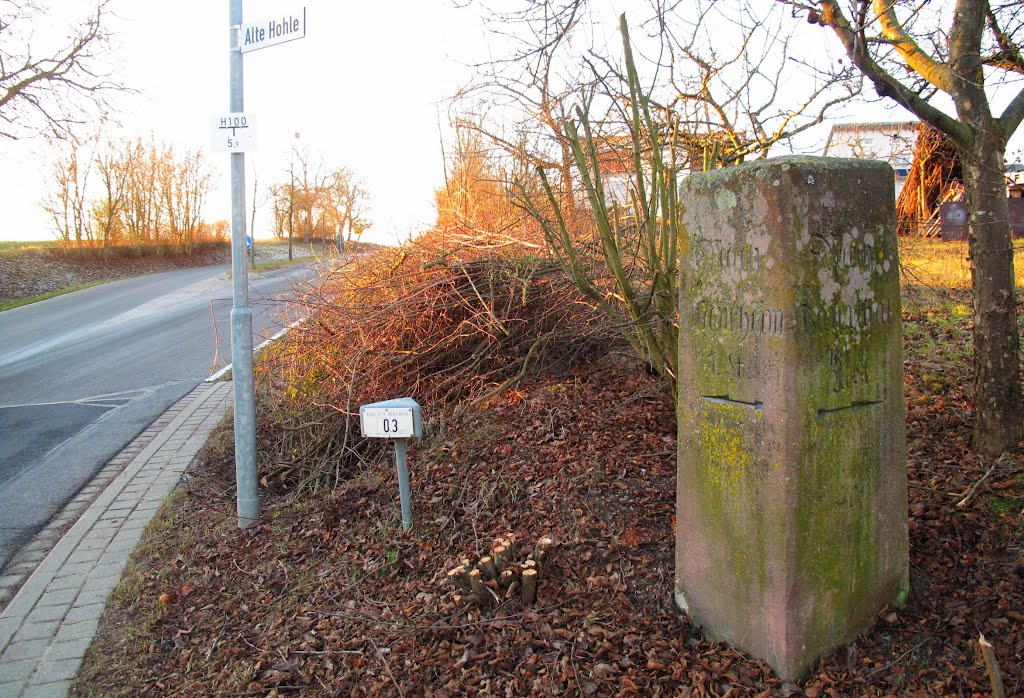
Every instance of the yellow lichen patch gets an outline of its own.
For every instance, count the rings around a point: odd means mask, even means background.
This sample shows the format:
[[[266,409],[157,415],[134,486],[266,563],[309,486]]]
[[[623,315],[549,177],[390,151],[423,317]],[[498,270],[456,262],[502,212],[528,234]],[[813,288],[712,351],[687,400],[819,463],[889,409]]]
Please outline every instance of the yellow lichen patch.
[[[731,508],[739,508],[750,475],[751,457],[741,425],[744,416],[739,412],[745,408],[722,405],[716,405],[713,409],[717,414],[706,422],[700,431],[701,445],[709,482],[720,494],[720,500]]]
[[[702,485],[702,509],[708,525],[718,531],[720,573],[728,576],[738,598],[743,598],[745,603],[758,604],[766,584],[763,513],[758,504],[758,455],[751,445],[758,443],[764,413],[750,406],[716,402],[703,405],[702,425],[699,431],[700,463],[698,476]]]

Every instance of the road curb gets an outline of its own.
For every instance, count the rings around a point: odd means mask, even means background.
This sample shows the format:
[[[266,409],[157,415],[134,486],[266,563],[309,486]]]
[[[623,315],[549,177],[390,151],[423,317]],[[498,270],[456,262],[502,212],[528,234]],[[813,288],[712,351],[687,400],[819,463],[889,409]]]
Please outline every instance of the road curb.
[[[0,614],[6,606],[54,546],[106,488],[160,433],[184,409],[201,393],[202,383],[168,408],[115,455],[80,489],[76,495],[18,550],[12,555],[10,560],[0,568]]]
[[[230,402],[231,382],[223,381],[201,384],[178,403],[177,414],[129,462],[45,556],[0,615],[0,696],[19,696],[31,693],[53,696],[65,696],[96,631],[109,594],[116,587],[127,560],[166,495],[174,488],[221,418]]]

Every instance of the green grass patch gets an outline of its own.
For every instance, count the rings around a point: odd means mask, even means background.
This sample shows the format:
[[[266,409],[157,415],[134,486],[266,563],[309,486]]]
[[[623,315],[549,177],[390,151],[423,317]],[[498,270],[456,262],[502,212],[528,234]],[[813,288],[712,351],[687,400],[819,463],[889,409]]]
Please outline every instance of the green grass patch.
[[[14,253],[31,249],[57,249],[59,246],[56,240],[44,241],[0,241],[0,254],[7,253]]]
[[[993,496],[993,497],[988,498],[988,504],[996,515],[1005,515],[1013,511],[1013,506],[1009,501],[1000,497]]]
[[[297,257],[291,260],[284,259],[271,261],[264,263],[258,263],[253,271],[257,272],[272,271],[314,261],[314,257],[307,256],[303,257]]]
[[[118,280],[114,277],[88,282],[46,293],[13,301],[6,303],[0,304],[0,312],[16,308],[63,295]]]

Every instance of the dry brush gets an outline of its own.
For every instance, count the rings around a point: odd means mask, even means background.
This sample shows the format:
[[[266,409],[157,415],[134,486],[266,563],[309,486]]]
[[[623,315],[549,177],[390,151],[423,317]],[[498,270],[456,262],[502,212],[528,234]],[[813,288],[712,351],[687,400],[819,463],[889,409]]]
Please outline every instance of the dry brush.
[[[358,408],[363,403],[410,395],[423,405],[428,431],[436,430],[444,418],[475,403],[497,397],[531,373],[583,359],[616,341],[613,332],[590,301],[580,294],[551,259],[506,253],[500,255],[465,246],[461,251],[441,248],[429,235],[403,248],[385,251],[335,269],[301,292],[301,312],[308,318],[262,356],[257,367],[259,450],[265,483],[279,483],[303,492],[341,483],[362,463],[379,455],[380,445],[360,436]]]

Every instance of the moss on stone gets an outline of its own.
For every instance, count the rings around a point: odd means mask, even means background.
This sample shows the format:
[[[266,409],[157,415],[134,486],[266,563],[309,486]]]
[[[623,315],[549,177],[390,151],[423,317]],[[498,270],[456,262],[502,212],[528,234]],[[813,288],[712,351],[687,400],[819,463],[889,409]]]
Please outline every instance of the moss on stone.
[[[691,198],[680,269],[684,309],[702,302],[783,310],[785,333],[753,335],[719,321],[693,321],[683,314],[680,324],[680,525],[678,559],[683,570],[676,585],[710,635],[731,640],[765,658],[787,678],[795,678],[823,653],[869,626],[881,605],[903,599],[906,585],[905,498],[899,496],[902,443],[902,365],[896,244],[885,203],[887,176],[885,165],[787,158],[700,176],[683,187]],[[735,251],[754,244],[761,260],[755,274],[732,261],[708,264],[707,242]],[[742,369],[721,371],[724,357],[736,368],[733,353],[743,361]]]

